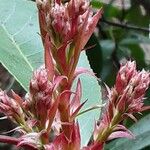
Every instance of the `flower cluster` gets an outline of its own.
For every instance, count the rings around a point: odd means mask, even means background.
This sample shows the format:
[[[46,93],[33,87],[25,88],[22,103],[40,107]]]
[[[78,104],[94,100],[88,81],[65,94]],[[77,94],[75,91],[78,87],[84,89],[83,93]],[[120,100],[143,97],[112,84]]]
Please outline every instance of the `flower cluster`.
[[[100,9],[94,16],[92,10],[89,3],[87,0],[71,0],[68,2],[63,3],[61,0],[54,0],[50,1],[46,0],[45,1],[37,0],[37,5],[39,9],[39,19],[41,34],[45,48],[45,58],[48,57],[48,54],[53,57],[52,60],[51,64],[57,64],[53,70],[57,70],[59,73],[67,76],[71,82],[74,74],[81,50],[82,50],[92,34],[99,19],[101,16],[102,12]],[[51,66],[49,69],[52,72],[53,65],[51,65],[47,61],[50,60],[49,58],[48,60],[46,60],[46,67]]]
[[[0,94],[0,112],[4,112],[7,117],[11,119],[13,119],[13,121],[17,123],[22,122],[23,122],[24,118],[24,114],[19,102],[18,101],[7,96],[7,94],[3,91],[1,89]]]
[[[145,110],[144,104],[143,102],[145,93],[149,86],[150,82],[150,73],[144,70],[140,71],[136,71],[136,63],[134,62],[129,61],[124,65],[122,65],[117,75],[116,82],[114,88],[111,89],[107,88],[108,90],[108,103],[106,109],[103,114],[102,119],[99,125],[96,125],[94,133],[94,137],[95,141],[98,141],[103,142],[110,139],[121,137],[125,137],[132,138],[133,134],[122,125],[120,124],[125,118],[129,117],[135,121],[136,121],[136,118],[134,117],[134,113],[138,113],[143,111],[144,110]]]
[[[81,69],[77,70],[76,68],[80,54],[88,40],[92,34],[95,28],[97,23],[101,16],[103,10],[100,10],[94,15],[91,7],[89,1],[85,0],[70,0],[69,2],[65,2],[60,0],[54,0],[50,1],[46,0],[45,1],[37,0],[37,4],[39,12],[39,20],[41,35],[45,51],[45,66],[48,71],[48,75],[50,80],[52,80],[52,76],[55,75],[59,76],[61,75],[66,76],[67,80],[62,82],[57,92],[61,93],[59,96],[61,100],[59,103],[57,116],[55,119],[63,123],[61,126],[65,136],[70,140],[72,132],[72,127],[75,123],[75,118],[80,110],[84,103],[80,104],[81,94],[81,84],[79,79],[75,93],[72,92],[71,89],[73,82],[77,75],[86,71],[85,69]]]

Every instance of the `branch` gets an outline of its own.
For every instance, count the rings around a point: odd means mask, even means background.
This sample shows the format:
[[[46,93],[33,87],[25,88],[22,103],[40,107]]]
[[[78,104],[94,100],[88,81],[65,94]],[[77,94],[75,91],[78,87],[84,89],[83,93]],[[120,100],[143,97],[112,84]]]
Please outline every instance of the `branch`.
[[[149,34],[150,30],[150,29],[136,26],[134,26],[126,24],[122,24],[113,22],[107,20],[106,21],[103,17],[100,22],[106,23],[107,24],[111,26],[114,26],[127,29],[136,30],[136,31],[139,30],[137,31],[148,32]]]

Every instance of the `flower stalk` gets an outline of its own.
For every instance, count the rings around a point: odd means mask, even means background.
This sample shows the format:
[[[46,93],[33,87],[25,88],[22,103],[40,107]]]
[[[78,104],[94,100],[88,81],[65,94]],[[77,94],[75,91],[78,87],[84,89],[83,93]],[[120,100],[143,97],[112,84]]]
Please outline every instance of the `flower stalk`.
[[[66,76],[68,80],[59,85],[59,93],[62,93],[64,91],[71,91],[72,84],[74,80],[76,68],[81,51],[84,47],[88,40],[92,34],[98,21],[101,16],[102,11],[100,9],[94,16],[90,6],[89,2],[85,0],[71,0],[68,2],[63,2],[59,0],[57,1],[41,1],[37,0],[37,5],[39,9],[39,21],[42,39],[43,39],[43,44],[45,48],[45,62],[47,70],[49,70],[49,76],[51,76],[51,73],[54,72],[60,75]],[[69,104],[71,100],[70,99],[71,94],[64,94],[61,98],[61,102],[60,102],[58,107],[60,114],[60,118],[62,122],[72,123],[75,121],[71,121],[70,108]],[[63,124],[62,127],[65,134],[69,139],[71,132],[70,126]]]

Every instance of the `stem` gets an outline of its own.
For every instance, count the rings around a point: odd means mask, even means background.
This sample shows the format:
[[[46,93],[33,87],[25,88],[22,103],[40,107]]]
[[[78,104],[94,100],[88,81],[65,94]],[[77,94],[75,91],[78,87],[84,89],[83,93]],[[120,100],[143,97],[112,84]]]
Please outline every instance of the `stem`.
[[[46,133],[43,133],[41,137],[41,141],[42,145],[48,144],[49,142],[49,133],[45,132]]]
[[[116,111],[116,113],[112,119],[111,123],[111,127],[112,127],[116,125],[120,122],[121,122],[122,118],[121,116],[123,115],[118,111]]]
[[[60,114],[60,116],[61,122],[65,122],[69,123],[69,114],[68,109],[64,109],[67,107],[65,106],[60,104],[58,108],[59,108]],[[62,124],[62,128],[64,133],[68,139],[70,138],[70,134],[71,134],[69,125],[68,124],[66,125],[67,124]]]
[[[61,98],[61,102],[59,103],[58,110],[59,108],[61,122],[71,123],[70,120],[70,109],[69,105],[70,101],[70,95],[66,95],[65,98],[64,96],[62,100]],[[62,124],[62,128],[64,133],[69,140],[70,138],[71,132],[70,125],[66,124]],[[66,90],[68,91],[72,88],[71,87],[69,83],[65,86],[61,86],[60,89],[59,93],[61,93]]]
[[[0,135],[0,142],[2,143],[6,143],[14,145],[16,145],[20,142],[19,141],[17,138],[3,135]]]
[[[104,19],[104,18],[100,20],[102,21],[100,22],[103,22],[111,26],[114,26],[126,29],[136,30],[137,31],[148,32],[149,34],[150,30],[150,29],[142,27],[135,26],[127,24],[120,23],[112,22]]]
[[[105,142],[109,136],[112,132],[112,128],[110,126],[106,126],[108,127],[104,128],[102,132],[100,132],[96,140],[96,141],[101,142]]]
[[[96,141],[101,142],[105,142],[112,132],[114,128],[114,126],[115,128],[117,124],[122,121],[122,117],[121,119],[122,114],[118,111],[117,110],[115,114],[114,115],[114,116],[111,121],[109,125],[100,132],[96,140]]]

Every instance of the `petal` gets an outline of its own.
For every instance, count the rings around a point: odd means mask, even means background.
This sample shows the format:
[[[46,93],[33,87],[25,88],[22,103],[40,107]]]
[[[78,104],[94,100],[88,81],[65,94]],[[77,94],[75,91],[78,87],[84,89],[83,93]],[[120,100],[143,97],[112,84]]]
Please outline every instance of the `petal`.
[[[57,88],[63,80],[66,80],[67,83],[68,80],[66,76],[57,76],[56,78],[55,76],[53,83],[54,85],[53,90],[56,90]]]
[[[12,95],[13,97],[16,102],[17,102],[21,107],[23,103],[23,99],[17,94],[12,90],[11,89]]]
[[[87,17],[86,15],[85,21],[81,29],[81,32],[79,32],[80,40],[80,44],[79,49],[82,50],[91,36],[94,31],[97,24],[102,15],[102,11],[103,12],[101,8],[91,19],[89,23],[88,20],[90,16],[89,16],[91,11],[89,7],[89,9],[87,13]],[[87,25],[89,25],[88,30],[89,31],[86,31],[87,27]]]
[[[47,34],[45,38],[44,46],[45,50],[44,52],[46,53],[44,53],[45,59],[45,66],[48,72],[49,81],[50,80],[52,80],[54,75],[54,66],[53,59],[51,54],[51,50],[50,52],[52,46],[51,45],[50,38],[49,40],[49,35]]]
[[[78,67],[75,71],[73,79],[74,80],[80,75],[84,73],[94,77],[97,79],[98,79],[92,71],[88,69],[80,67]]]
[[[133,134],[130,134],[130,132],[125,131],[127,132],[123,131],[115,131],[117,132],[113,132],[108,138],[108,140],[111,140],[117,138],[126,138],[133,139],[134,138]]]

